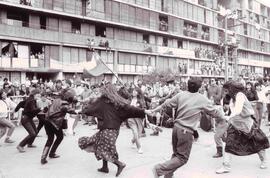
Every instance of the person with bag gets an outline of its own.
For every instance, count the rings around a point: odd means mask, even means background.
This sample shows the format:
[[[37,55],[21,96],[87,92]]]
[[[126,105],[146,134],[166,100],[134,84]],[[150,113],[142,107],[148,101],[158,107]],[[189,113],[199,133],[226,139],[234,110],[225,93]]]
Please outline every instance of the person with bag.
[[[148,112],[146,110],[134,107],[129,104],[129,102],[118,94],[116,87],[111,84],[107,84],[102,86],[100,90],[100,94],[95,98],[90,100],[89,104],[84,108],[81,113],[84,114],[97,117],[98,119],[98,127],[99,131],[91,137],[79,137],[78,144],[81,149],[87,151],[94,152],[97,160],[103,160],[103,164],[102,168],[98,169],[99,172],[107,173],[109,172],[108,165],[109,161],[117,166],[117,170],[116,177],[120,175],[122,171],[127,165],[122,162],[120,162],[116,148],[116,141],[119,134],[120,127],[122,123],[129,118],[139,118],[143,119]]]
[[[59,158],[60,156],[56,154],[56,151],[58,147],[61,143],[63,139],[63,129],[67,129],[67,121],[65,118],[66,113],[77,114],[74,109],[70,108],[70,104],[77,101],[74,100],[74,93],[68,90],[66,90],[61,94],[61,98],[57,98],[53,100],[51,105],[49,106],[48,111],[46,114],[44,125],[47,136],[47,141],[43,150],[41,158],[41,164],[45,164],[47,163],[47,159],[48,153],[50,158]],[[54,136],[56,136],[56,140],[54,140]]]
[[[38,89],[33,89],[30,93],[29,97],[25,100],[24,109],[22,113],[22,117],[21,122],[23,126],[28,133],[28,135],[21,141],[17,147],[17,150],[21,153],[25,152],[24,147],[26,145],[28,145],[28,147],[33,148],[37,146],[32,145],[35,139],[37,134],[37,130],[36,126],[33,121],[33,118],[37,116],[37,115],[41,110],[37,105],[37,101],[40,97],[40,90]]]
[[[228,120],[229,124],[227,131],[227,136],[225,142],[226,143],[225,148],[225,152],[223,156],[223,165],[218,169],[216,171],[217,174],[221,174],[230,172],[231,167],[230,162],[231,164],[231,156],[233,155],[244,156],[253,154],[257,153],[259,156],[261,162],[260,167],[262,169],[267,169],[266,160],[266,153],[265,149],[269,148],[269,142],[267,137],[262,131],[255,123],[253,118],[254,112],[252,105],[249,101],[244,93],[244,86],[240,83],[232,80],[225,83],[223,87],[224,93],[228,94],[231,98],[231,102],[230,109],[231,107],[231,112],[230,116],[226,116],[226,120]]]

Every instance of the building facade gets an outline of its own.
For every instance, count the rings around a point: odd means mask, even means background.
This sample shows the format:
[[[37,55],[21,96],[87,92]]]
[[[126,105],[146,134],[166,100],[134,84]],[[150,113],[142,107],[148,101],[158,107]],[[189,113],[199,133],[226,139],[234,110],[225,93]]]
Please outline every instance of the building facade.
[[[237,12],[239,19],[228,19],[229,68],[228,66],[229,76],[233,76],[236,72],[235,67],[237,62],[239,74],[249,77],[255,73],[263,75],[270,73],[270,8],[254,0],[148,0],[11,0],[0,0],[0,60],[0,75],[8,78],[12,81],[24,82],[26,77],[30,78],[34,76],[45,79],[68,78],[83,72],[72,65],[81,62],[90,61],[93,51],[89,47],[99,54],[101,58],[124,82],[133,81],[144,74],[156,70],[169,70],[182,77],[197,75],[204,77],[213,77],[224,78],[225,73],[224,54],[224,19],[219,12],[220,5],[233,11]],[[111,80],[113,75],[108,73],[103,76],[91,80],[99,80],[105,76],[107,80]]]

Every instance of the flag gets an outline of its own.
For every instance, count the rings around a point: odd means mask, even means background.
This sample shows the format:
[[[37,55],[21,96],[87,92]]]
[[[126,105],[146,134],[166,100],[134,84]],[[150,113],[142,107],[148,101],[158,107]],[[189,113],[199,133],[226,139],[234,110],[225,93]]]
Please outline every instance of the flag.
[[[91,61],[87,62],[86,62],[80,65],[83,65],[83,76],[94,77],[92,76],[96,77],[101,75],[105,73],[109,70],[107,66],[103,63],[104,62],[100,60],[102,60],[98,54],[94,52],[92,55]]]

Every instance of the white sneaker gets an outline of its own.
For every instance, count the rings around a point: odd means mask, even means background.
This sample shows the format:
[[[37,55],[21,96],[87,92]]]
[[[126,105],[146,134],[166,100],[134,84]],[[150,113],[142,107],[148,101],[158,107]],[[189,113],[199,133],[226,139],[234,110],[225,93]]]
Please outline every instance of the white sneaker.
[[[221,167],[220,168],[216,170],[216,174],[220,174],[229,173],[230,171],[230,167],[225,165],[221,165],[223,166]]]
[[[143,154],[143,152],[142,148],[139,148],[138,151],[139,154]]]
[[[260,169],[267,169],[267,165],[265,161],[262,161],[260,167]]]

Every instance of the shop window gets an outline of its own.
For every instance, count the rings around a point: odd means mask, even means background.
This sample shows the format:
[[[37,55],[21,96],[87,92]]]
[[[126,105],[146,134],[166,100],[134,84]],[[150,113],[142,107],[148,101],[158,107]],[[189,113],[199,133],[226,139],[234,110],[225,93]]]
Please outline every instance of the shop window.
[[[106,37],[106,27],[102,25],[96,25],[95,28],[95,36]]]

